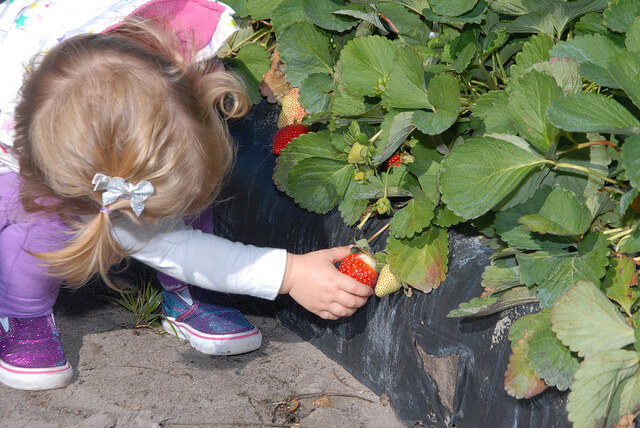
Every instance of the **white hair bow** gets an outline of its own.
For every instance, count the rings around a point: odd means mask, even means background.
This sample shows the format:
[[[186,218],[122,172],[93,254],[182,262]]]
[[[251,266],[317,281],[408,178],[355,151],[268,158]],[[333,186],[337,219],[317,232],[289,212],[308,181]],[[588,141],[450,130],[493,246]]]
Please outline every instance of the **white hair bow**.
[[[102,195],[102,204],[105,207],[113,203],[120,198],[130,199],[131,207],[136,216],[140,216],[145,206],[144,201],[154,194],[154,186],[148,181],[142,181],[135,185],[127,182],[122,177],[110,177],[104,174],[98,173],[94,175],[92,182],[95,186],[93,191],[105,190]]]

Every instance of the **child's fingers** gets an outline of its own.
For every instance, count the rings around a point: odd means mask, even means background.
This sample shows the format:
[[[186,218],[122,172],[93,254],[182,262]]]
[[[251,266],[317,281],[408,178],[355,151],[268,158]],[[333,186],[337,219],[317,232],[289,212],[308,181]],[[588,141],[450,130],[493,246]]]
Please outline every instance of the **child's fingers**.
[[[355,310],[365,305],[369,297],[363,297],[359,296],[349,293],[344,292],[340,292],[334,296],[334,302],[345,308]]]
[[[328,310],[331,314],[335,315],[337,318],[348,317],[352,315],[356,312],[357,308],[351,308],[345,307],[342,305],[338,303],[333,303]]]
[[[330,248],[326,250],[329,258],[330,258],[331,263],[336,263],[341,261],[350,254],[350,251],[353,245],[349,245],[345,246],[337,247]]]
[[[363,284],[347,275],[343,274],[344,280],[339,282],[338,285],[339,289],[343,291],[352,295],[364,297],[369,297],[373,292],[373,287]]]
[[[339,317],[335,315],[328,311],[319,311],[315,314],[324,319],[331,320],[337,320]]]

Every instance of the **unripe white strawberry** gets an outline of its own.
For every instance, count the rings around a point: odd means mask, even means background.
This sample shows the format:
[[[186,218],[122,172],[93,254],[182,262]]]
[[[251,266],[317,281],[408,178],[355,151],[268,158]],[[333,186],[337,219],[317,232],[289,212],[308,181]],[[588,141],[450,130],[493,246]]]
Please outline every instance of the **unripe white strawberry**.
[[[307,113],[305,109],[301,107],[298,101],[298,88],[294,87],[282,100],[282,109],[279,116],[277,127],[282,128],[288,125],[299,123],[302,123],[302,119]]]
[[[402,288],[402,284],[390,270],[390,264],[385,264],[381,270],[378,277],[376,285],[374,291],[377,296],[381,297],[395,292]]]

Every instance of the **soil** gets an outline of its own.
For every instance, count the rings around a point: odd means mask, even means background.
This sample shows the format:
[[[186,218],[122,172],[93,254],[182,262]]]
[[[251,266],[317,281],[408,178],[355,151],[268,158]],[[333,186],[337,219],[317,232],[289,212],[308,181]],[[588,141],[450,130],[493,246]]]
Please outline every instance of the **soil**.
[[[263,346],[258,351],[238,356],[215,357],[202,354],[174,336],[163,334],[148,328],[133,328],[133,314],[106,298],[110,291],[102,285],[89,285],[75,292],[63,291],[56,305],[54,313],[66,354],[75,371],[73,382],[65,388],[46,391],[19,391],[0,385],[0,424],[4,427],[240,427],[300,426],[305,427],[378,427],[390,428],[403,426],[384,397],[379,397],[360,383],[337,363],[281,325],[272,312],[272,303],[249,299],[241,302],[243,313],[263,332]]]

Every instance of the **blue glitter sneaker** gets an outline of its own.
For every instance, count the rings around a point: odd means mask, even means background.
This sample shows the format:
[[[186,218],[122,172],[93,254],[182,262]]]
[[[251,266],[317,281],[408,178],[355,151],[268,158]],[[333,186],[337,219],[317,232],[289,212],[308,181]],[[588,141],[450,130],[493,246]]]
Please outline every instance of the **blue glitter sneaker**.
[[[225,295],[189,286],[184,286],[180,288],[171,287],[171,292],[163,287],[163,313],[165,317],[162,323],[165,330],[169,333],[189,341],[192,346],[199,351],[211,355],[233,355],[251,352],[261,347],[262,333],[246,319],[238,310],[218,305],[226,300]]]
[[[10,387],[25,390],[44,390],[64,387],[70,383],[73,375],[72,367],[65,358],[57,329],[52,315],[32,318],[22,318],[4,317],[0,318],[0,382]]]

